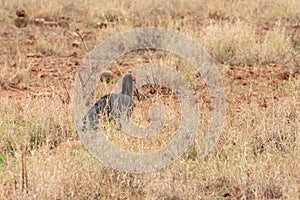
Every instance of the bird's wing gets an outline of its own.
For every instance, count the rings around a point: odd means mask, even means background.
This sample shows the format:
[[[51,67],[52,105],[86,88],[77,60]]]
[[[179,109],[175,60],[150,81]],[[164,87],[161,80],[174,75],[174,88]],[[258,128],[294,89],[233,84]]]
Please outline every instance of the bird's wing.
[[[89,120],[89,127],[88,129],[92,129],[95,130],[98,128],[99,122],[99,116],[100,112],[103,112],[105,108],[108,104],[108,99],[110,98],[110,94],[107,94],[102,97],[92,106],[84,117],[83,120],[83,126],[82,130],[87,130],[87,119]]]

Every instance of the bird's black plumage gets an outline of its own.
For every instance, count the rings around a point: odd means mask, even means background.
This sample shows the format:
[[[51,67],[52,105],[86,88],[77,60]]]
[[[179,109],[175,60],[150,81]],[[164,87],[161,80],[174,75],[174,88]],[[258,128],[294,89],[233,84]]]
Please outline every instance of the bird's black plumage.
[[[138,97],[138,91],[136,85],[134,76],[131,74],[126,74],[122,80],[122,91],[119,95],[115,93],[103,95],[89,110],[83,119],[83,130],[91,129],[96,130],[99,124],[99,113],[107,111],[106,115],[110,116],[111,115],[119,124],[118,120],[122,117],[124,117],[128,120],[131,115],[133,110],[133,106],[132,93],[133,91]],[[89,121],[89,125],[87,124],[87,120]]]

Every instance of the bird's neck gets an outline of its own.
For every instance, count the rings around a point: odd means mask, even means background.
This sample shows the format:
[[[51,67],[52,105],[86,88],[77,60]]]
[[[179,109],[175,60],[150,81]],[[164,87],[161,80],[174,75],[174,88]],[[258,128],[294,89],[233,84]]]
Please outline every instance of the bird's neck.
[[[127,79],[123,79],[122,86],[122,90],[121,94],[124,94],[129,96],[132,97],[132,91],[133,85],[132,81]]]

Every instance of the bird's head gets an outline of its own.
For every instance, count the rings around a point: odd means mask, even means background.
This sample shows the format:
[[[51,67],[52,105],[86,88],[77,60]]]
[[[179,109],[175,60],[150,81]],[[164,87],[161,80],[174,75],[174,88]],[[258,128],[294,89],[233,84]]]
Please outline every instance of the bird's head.
[[[136,78],[133,74],[132,76],[132,81],[133,85],[132,83],[132,89],[133,93],[131,94],[135,94],[138,100],[139,101],[140,101],[140,97],[138,89],[136,82]]]

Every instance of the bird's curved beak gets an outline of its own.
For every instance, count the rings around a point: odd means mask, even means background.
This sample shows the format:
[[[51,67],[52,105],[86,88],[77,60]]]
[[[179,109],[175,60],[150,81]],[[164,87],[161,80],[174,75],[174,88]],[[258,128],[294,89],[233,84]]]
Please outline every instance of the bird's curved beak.
[[[139,102],[140,100],[140,96],[137,86],[136,81],[133,81],[134,90],[134,94],[135,94],[138,100]]]

